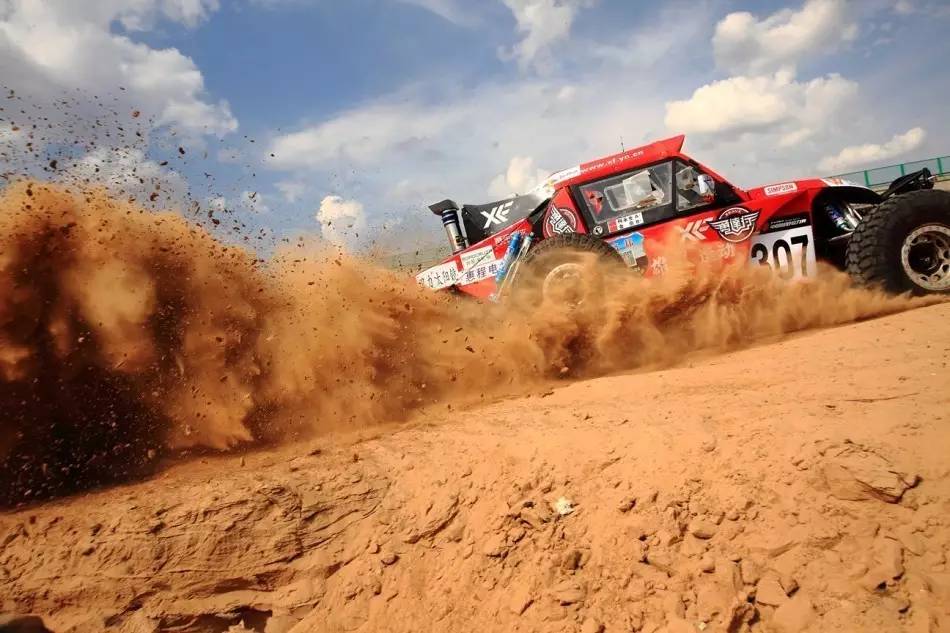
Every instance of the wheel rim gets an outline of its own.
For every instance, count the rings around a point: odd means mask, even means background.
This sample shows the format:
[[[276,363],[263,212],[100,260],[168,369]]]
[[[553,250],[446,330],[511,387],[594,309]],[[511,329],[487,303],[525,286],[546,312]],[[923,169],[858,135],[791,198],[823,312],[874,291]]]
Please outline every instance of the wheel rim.
[[[583,299],[583,266],[579,263],[570,262],[561,264],[550,270],[545,277],[542,284],[542,292],[544,300],[551,300],[565,303],[571,305],[579,305]]]
[[[926,290],[936,292],[950,289],[950,227],[936,224],[928,224],[915,229],[904,239],[901,250],[901,261],[904,272],[915,284]]]

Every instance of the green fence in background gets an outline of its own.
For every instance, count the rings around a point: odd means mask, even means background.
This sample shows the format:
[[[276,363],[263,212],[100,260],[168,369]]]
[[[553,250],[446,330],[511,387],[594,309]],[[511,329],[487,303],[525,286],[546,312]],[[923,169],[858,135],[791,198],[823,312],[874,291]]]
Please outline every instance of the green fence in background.
[[[867,170],[837,175],[840,177],[873,188],[886,187],[895,179],[908,173],[912,173],[926,167],[938,178],[950,178],[950,155],[922,160],[886,166]]]

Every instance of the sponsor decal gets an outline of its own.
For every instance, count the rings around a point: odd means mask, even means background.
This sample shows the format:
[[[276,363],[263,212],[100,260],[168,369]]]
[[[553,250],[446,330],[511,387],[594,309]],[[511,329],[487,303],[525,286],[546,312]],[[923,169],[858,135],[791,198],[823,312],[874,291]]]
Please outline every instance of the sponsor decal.
[[[798,190],[797,184],[793,182],[787,182],[789,183],[784,183],[767,186],[763,189],[766,196],[780,195],[794,192]]]
[[[480,265],[487,264],[494,260],[494,250],[492,246],[486,246],[474,250],[461,253],[460,258],[462,266],[462,272],[467,271]]]
[[[417,282],[430,288],[436,290],[442,289],[456,284],[460,278],[460,274],[454,261],[450,261],[430,268],[421,272],[416,275]]]
[[[705,232],[710,226],[703,220],[689,221],[685,226],[675,225],[681,234],[681,241],[695,241],[693,242],[703,241],[706,239]]]
[[[551,175],[546,182],[551,185],[555,185],[561,182],[571,179],[580,175],[581,171],[580,166],[576,166],[557,172]]]
[[[809,225],[810,221],[808,214],[798,214],[798,215],[778,217],[771,218],[762,232],[765,233],[770,232],[781,231],[793,228]]]
[[[753,238],[750,250],[751,262],[764,266],[769,266],[776,275],[785,280],[792,280],[814,276],[817,270],[816,255],[812,230],[810,224],[786,230],[757,235]]]
[[[510,241],[513,235],[519,232],[514,230],[509,230],[510,228],[503,230],[506,231],[504,235],[496,235],[493,239],[493,243],[495,246],[502,245],[507,245]]]
[[[564,208],[558,209],[552,205],[549,209],[543,225],[543,233],[544,237],[550,237],[554,235],[562,235],[575,233],[577,228],[577,216],[572,210]]]
[[[644,223],[643,212],[636,213],[623,216],[610,220],[608,223],[609,231],[614,232],[619,231],[639,226]]]
[[[594,227],[593,232],[594,234],[599,236],[603,234],[604,233],[604,229],[602,225],[598,225]]]
[[[714,228],[722,239],[730,242],[737,243],[747,240],[753,234],[760,211],[751,211],[742,207],[732,207],[722,211],[716,219],[707,219],[706,223]]]
[[[642,271],[646,266],[648,262],[644,244],[644,237],[640,232],[635,232],[607,242],[621,255],[627,266],[640,269]]]
[[[554,194],[556,185],[580,175],[581,171],[580,166],[576,166],[554,173],[536,187],[534,191],[543,195],[543,197],[550,197]]]
[[[585,173],[616,165],[630,159],[640,157],[644,155],[644,150],[631,150],[631,151],[602,160],[580,166],[581,172]]]
[[[650,270],[653,276],[657,276],[664,275],[667,271],[667,262],[665,256],[658,256],[649,263]]]
[[[505,203],[493,207],[489,212],[481,211],[481,214],[487,219],[482,229],[489,229],[492,225],[503,224],[508,221],[508,215],[515,200],[511,200]]]
[[[707,264],[719,261],[731,260],[736,255],[737,249],[734,243],[722,241],[720,241],[707,245],[699,251],[700,260],[703,264]]]
[[[831,178],[822,178],[821,180],[825,185],[834,187],[837,186],[849,186],[867,188],[854,182],[843,178],[837,177],[833,177]]]
[[[494,260],[490,262],[482,264],[461,273],[458,285],[466,285],[480,281],[490,277],[494,277],[498,271],[501,262]]]
[[[734,244],[729,242],[724,242],[719,244],[719,256],[721,260],[725,260],[730,259],[736,255],[736,248]]]

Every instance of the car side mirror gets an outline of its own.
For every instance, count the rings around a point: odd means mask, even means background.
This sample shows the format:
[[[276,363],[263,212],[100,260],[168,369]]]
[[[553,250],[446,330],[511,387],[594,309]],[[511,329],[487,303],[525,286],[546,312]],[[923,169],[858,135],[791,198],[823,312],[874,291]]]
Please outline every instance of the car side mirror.
[[[698,191],[701,197],[708,202],[714,202],[716,195],[716,187],[714,179],[710,176],[706,174],[701,174],[697,177],[698,187]]]

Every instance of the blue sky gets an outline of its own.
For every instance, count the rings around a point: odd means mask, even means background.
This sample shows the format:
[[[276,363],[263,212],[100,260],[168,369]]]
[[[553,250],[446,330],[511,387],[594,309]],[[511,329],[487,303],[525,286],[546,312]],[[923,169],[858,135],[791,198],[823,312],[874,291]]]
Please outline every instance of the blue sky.
[[[227,209],[244,224],[280,237],[315,235],[357,249],[373,242],[392,251],[438,240],[439,225],[423,208],[444,196],[478,203],[528,189],[544,174],[648,140],[686,132],[688,152],[745,186],[799,176],[834,173],[950,153],[945,111],[950,99],[949,41],[950,4],[940,0],[800,0],[796,2],[573,0],[179,0],[0,0],[0,75],[27,111],[47,113],[63,94],[71,103],[51,109],[67,124],[43,136],[48,155],[58,152],[78,135],[95,138],[85,154],[73,147],[65,171],[133,190],[142,174],[163,183],[161,204],[198,204],[203,209]],[[123,119],[134,110],[141,137],[109,135],[87,123],[98,117]],[[0,125],[0,140],[28,163],[24,136],[7,117]],[[115,115],[105,114],[93,95],[114,105]],[[31,165],[13,164],[3,170],[31,171]]]

